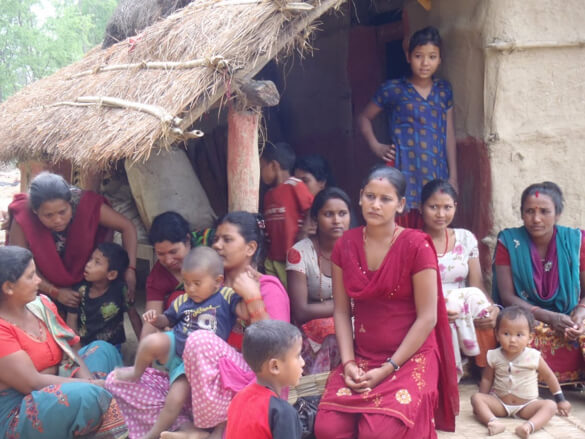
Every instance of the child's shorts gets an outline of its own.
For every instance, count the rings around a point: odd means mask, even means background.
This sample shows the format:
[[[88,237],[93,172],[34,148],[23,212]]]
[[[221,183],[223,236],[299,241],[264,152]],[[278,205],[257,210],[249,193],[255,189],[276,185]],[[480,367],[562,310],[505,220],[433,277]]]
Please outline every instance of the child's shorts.
[[[505,403],[494,393],[491,394],[498,399],[498,400],[503,406],[506,411],[508,416],[512,417],[516,417],[517,413],[530,404],[538,400],[538,399],[531,400],[526,403],[518,405],[510,405]]]
[[[168,357],[166,363],[158,363],[164,367],[168,370],[170,382],[171,384],[178,378],[182,375],[185,375],[185,369],[183,361],[181,357],[177,355],[176,350],[175,334],[171,330],[164,333],[169,337],[170,343],[170,347]]]

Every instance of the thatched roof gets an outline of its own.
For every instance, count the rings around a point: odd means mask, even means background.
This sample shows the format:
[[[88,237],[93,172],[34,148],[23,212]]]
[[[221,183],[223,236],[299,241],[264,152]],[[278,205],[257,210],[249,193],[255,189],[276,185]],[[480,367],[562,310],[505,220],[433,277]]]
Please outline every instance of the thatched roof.
[[[161,18],[166,17],[177,10],[192,2],[194,0],[119,0],[115,10],[108,22],[102,46],[103,49],[137,34],[147,27],[151,25]]]
[[[139,37],[118,43],[104,50],[96,47],[81,60],[27,87],[0,105],[0,161],[45,157],[54,160],[67,159],[82,167],[104,167],[121,158],[139,160],[148,157],[153,148],[168,147],[179,139],[190,136],[186,132],[200,116],[227,93],[237,90],[238,84],[249,80],[269,61],[282,51],[301,48],[312,28],[311,23],[330,8],[339,6],[344,0],[312,0],[301,3],[287,3],[283,0],[198,0],[166,18],[145,29]]]

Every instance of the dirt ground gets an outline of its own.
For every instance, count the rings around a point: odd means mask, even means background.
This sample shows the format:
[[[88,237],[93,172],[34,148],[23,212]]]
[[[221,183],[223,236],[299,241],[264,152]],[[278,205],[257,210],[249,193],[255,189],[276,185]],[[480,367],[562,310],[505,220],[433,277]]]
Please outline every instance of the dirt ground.
[[[555,416],[544,428],[529,437],[536,439],[585,439],[585,393],[581,391],[571,391],[565,390],[565,395],[572,405],[572,414],[568,417]],[[470,396],[477,391],[477,385],[470,381],[460,384],[460,414],[457,419],[455,433],[438,432],[439,439],[475,439],[488,437],[487,428],[475,420],[470,403]],[[506,439],[519,438],[514,433],[515,427],[524,421],[517,419],[506,419],[501,420],[506,424],[506,432],[492,437],[500,439]],[[541,392],[541,396],[545,396],[545,392]]]
[[[566,391],[565,393],[573,408],[571,415],[567,418],[556,416],[541,430],[530,437],[536,439],[585,439],[585,391]],[[486,428],[474,419],[470,403],[470,396],[478,390],[476,384],[469,381],[460,384],[461,411],[456,424],[456,431],[452,433],[438,432],[439,439],[474,439],[488,437]],[[11,167],[0,168],[0,210],[5,211],[14,194],[18,193],[20,189],[20,177],[18,169]],[[127,340],[122,349],[125,364],[131,364],[136,350],[137,342],[127,317],[125,324]],[[506,431],[495,438],[505,439],[518,438],[514,433],[515,427],[522,421],[517,419],[503,419],[507,426]],[[137,301],[136,305],[139,312],[144,312],[144,290],[137,291]],[[0,231],[0,242],[4,243],[4,232]],[[139,276],[146,276],[146,274],[139,270]]]

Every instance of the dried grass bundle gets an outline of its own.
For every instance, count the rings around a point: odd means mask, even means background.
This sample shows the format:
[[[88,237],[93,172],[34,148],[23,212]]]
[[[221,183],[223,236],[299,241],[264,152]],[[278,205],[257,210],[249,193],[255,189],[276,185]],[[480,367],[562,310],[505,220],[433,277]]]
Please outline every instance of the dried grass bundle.
[[[183,7],[193,0],[121,0],[110,18],[107,25],[103,44],[101,48],[106,48],[129,37],[136,35],[147,27],[153,24],[159,19],[167,16],[176,10]]]
[[[167,148],[212,105],[239,82],[249,80],[269,61],[277,55],[301,47],[305,43],[311,23],[329,9],[340,5],[344,0],[315,0],[310,11],[287,10],[285,0],[198,0],[144,30],[142,36],[133,47],[126,40],[104,50],[95,48],[83,59],[42,80],[32,84],[0,105],[0,160],[39,158],[66,159],[81,167],[105,167],[122,158],[138,160],[147,158],[154,147]],[[185,62],[205,59],[204,66],[148,69],[148,62]],[[136,103],[127,108],[100,105],[99,97],[108,97],[111,101]],[[102,66],[130,65],[119,70],[99,71]],[[155,111],[137,111],[141,105]],[[78,76],[74,75],[87,71],[96,72]]]

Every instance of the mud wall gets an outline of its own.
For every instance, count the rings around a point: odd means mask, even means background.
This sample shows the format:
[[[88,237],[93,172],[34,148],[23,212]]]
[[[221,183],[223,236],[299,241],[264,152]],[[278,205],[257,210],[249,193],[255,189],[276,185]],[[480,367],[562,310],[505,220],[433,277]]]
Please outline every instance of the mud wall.
[[[582,113],[585,99],[585,83],[582,76],[585,71],[585,11],[581,0],[568,0],[560,3],[541,0],[524,1],[516,0],[491,0],[485,12],[484,43],[487,47],[485,52],[486,76],[485,103],[485,138],[489,140],[494,190],[494,229],[520,224],[519,211],[521,190],[531,183],[550,179],[560,185],[566,197],[566,208],[560,223],[573,226],[583,226],[585,222],[585,199],[582,195],[585,178],[582,170],[585,166],[585,118]]]
[[[493,217],[492,235],[502,228],[521,224],[519,209],[521,191],[529,184],[550,179],[559,184],[565,193],[566,209],[561,220],[563,224],[576,226],[585,224],[585,197],[580,196],[585,179],[581,170],[585,164],[585,157],[581,152],[585,144],[585,119],[582,115],[582,107],[585,100],[585,84],[583,80],[585,69],[585,13],[580,0],[569,0],[560,6],[549,1],[492,0],[488,2],[473,0],[434,1],[431,12],[425,11],[413,0],[406,3],[412,30],[431,23],[439,28],[444,38],[444,58],[440,73],[452,82],[455,95],[456,130],[458,139],[470,136],[485,143],[490,158],[492,193],[490,198],[482,197],[484,203],[491,199],[491,213]]]

